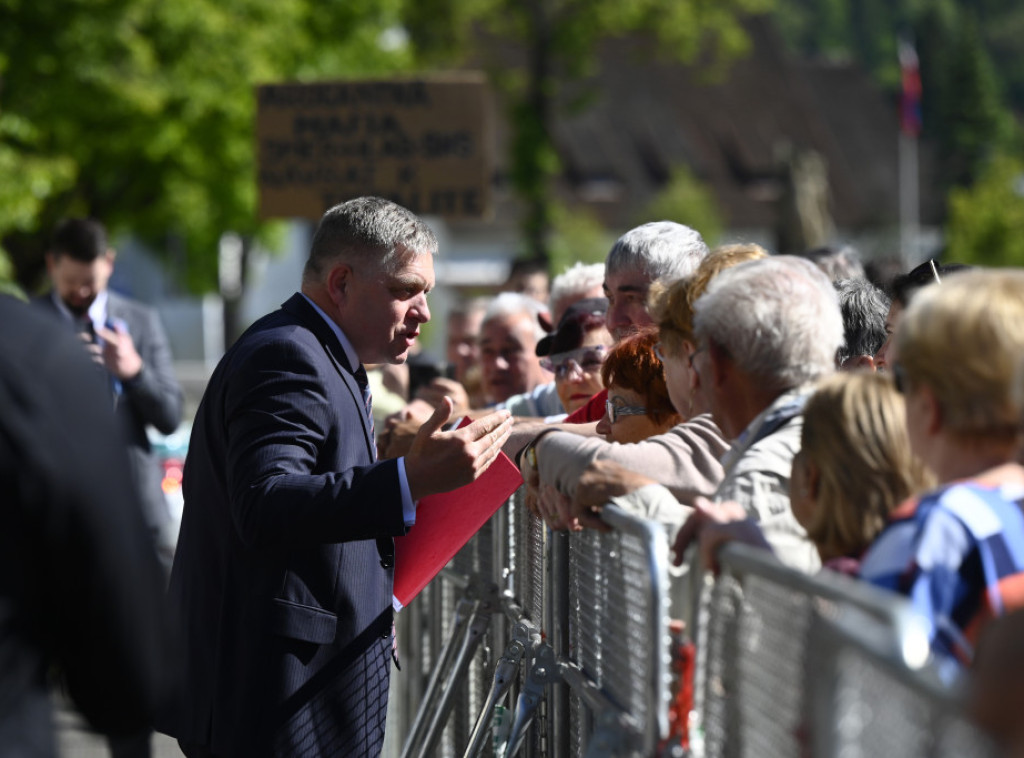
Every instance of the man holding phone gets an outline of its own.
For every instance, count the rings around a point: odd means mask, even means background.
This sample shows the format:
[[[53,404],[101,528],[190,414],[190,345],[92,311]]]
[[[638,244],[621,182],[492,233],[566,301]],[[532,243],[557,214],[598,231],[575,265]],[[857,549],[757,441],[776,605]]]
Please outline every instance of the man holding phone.
[[[173,535],[165,534],[170,525],[170,515],[161,487],[162,476],[159,464],[151,450],[145,427],[151,425],[164,434],[172,433],[182,420],[183,394],[173,372],[172,357],[165,331],[155,311],[136,301],[108,290],[108,284],[114,268],[115,251],[109,247],[105,227],[97,220],[71,217],[58,225],[46,255],[47,269],[53,288],[47,293],[34,299],[33,304],[53,314],[81,335],[87,350],[98,366],[109,375],[113,406],[128,447],[133,482],[147,523],[157,540],[168,569]]]

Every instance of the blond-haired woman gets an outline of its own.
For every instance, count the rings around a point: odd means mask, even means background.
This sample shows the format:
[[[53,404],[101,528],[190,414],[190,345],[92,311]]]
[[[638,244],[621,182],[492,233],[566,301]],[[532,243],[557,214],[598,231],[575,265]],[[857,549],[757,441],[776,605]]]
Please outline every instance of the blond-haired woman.
[[[909,450],[903,399],[888,378],[874,373],[858,372],[836,375],[821,382],[805,406],[800,451],[794,459],[790,484],[790,499],[794,514],[817,548],[824,567],[850,574],[856,574],[861,556],[885,525],[890,512],[897,504],[929,485],[932,481],[923,465]]]

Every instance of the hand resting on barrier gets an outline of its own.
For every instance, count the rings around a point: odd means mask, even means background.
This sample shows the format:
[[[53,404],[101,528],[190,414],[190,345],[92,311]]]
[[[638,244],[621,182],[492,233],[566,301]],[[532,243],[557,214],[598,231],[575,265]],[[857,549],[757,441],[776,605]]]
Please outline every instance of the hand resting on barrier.
[[[723,545],[730,542],[739,542],[771,550],[759,526],[739,503],[728,501],[716,503],[699,496],[694,503],[694,510],[677,534],[673,547],[675,565],[682,565],[687,547],[698,539],[701,563],[714,573],[718,573],[717,551]]]
[[[657,482],[610,460],[599,460],[591,461],[581,476],[572,499],[568,504],[568,513],[562,516],[567,523],[576,522],[581,527],[592,528],[606,531],[609,529],[600,518],[600,513],[605,504],[613,498],[631,493],[643,487]]]

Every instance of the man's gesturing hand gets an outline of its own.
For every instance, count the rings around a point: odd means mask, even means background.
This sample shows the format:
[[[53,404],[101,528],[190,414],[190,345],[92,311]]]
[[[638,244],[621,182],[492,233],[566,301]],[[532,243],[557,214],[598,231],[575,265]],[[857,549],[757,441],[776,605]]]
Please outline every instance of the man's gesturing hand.
[[[411,494],[414,500],[433,494],[449,491],[469,483],[479,477],[496,458],[513,427],[508,411],[502,410],[487,415],[460,429],[444,432],[440,430],[451,416],[454,407],[451,399],[446,397],[425,424],[421,427],[405,457],[405,467]]]

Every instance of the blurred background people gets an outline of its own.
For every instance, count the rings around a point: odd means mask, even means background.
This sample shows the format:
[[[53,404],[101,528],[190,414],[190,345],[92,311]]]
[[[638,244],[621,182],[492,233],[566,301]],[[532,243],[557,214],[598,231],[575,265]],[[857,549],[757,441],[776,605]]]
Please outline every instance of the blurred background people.
[[[5,521],[0,533],[0,755],[24,758],[51,758],[56,755],[50,693],[51,678],[55,673],[90,726],[113,737],[115,746],[149,732],[155,710],[171,695],[176,664],[166,636],[163,579],[131,480],[127,455],[109,401],[109,387],[68,329],[23,302],[0,295],[0,318],[8,327],[0,330],[0,477]]]
[[[502,289],[502,291],[522,294],[546,305],[548,301],[550,280],[546,265],[543,261],[518,259],[513,262],[507,279]]]
[[[565,413],[571,413],[589,401],[591,397],[602,389],[601,368],[613,339],[605,326],[607,300],[601,296],[577,301],[566,309],[556,329],[537,343],[536,350],[543,368],[554,375],[556,391]]]
[[[886,319],[890,305],[888,297],[879,289],[865,279],[845,279],[834,282],[844,326],[844,344],[837,350],[835,362],[838,369],[851,370],[862,368],[870,370],[876,369],[874,357],[886,340]]]
[[[116,253],[109,245],[104,225],[94,219],[70,218],[58,225],[46,256],[47,268],[52,287],[48,293],[32,300],[35,306],[61,319],[69,329],[83,334],[91,355],[107,374],[114,407],[128,447],[131,476],[147,522],[156,539],[164,565],[169,570],[176,534],[171,531],[175,528],[161,485],[162,473],[146,432],[148,425],[167,435],[173,432],[182,421],[183,393],[174,373],[170,348],[165,331],[156,312],[147,306],[110,290],[108,286],[114,268]]]
[[[826,274],[833,283],[851,279],[865,279],[865,270],[858,251],[850,245],[836,246],[830,246],[826,245],[804,251],[798,255],[813,263]]]
[[[559,323],[568,306],[579,300],[603,296],[604,271],[605,267],[603,263],[588,264],[577,262],[555,277],[552,283],[549,299],[549,309],[553,325]]]
[[[543,417],[561,412],[561,405],[551,379],[551,374],[544,370],[536,353],[536,345],[546,334],[538,318],[542,314],[547,315],[546,307],[541,303],[523,294],[505,292],[496,296],[486,311],[481,327],[479,344],[483,394],[490,404],[504,403],[514,396],[521,396],[512,414]]]
[[[888,313],[885,320],[886,339],[875,355],[875,364],[877,368],[887,370],[897,361],[893,345],[893,337],[898,327],[903,312],[909,305],[912,299],[919,290],[932,284],[940,283],[948,276],[970,269],[968,265],[956,263],[941,264],[929,259],[907,273],[896,276],[891,285],[891,300]]]
[[[601,369],[602,381],[608,391],[605,414],[597,425],[597,433],[608,441],[622,444],[639,442],[653,436],[666,433],[683,419],[672,404],[665,381],[663,367],[655,352],[655,346],[658,341],[658,329],[648,328],[624,339],[611,348]]]

